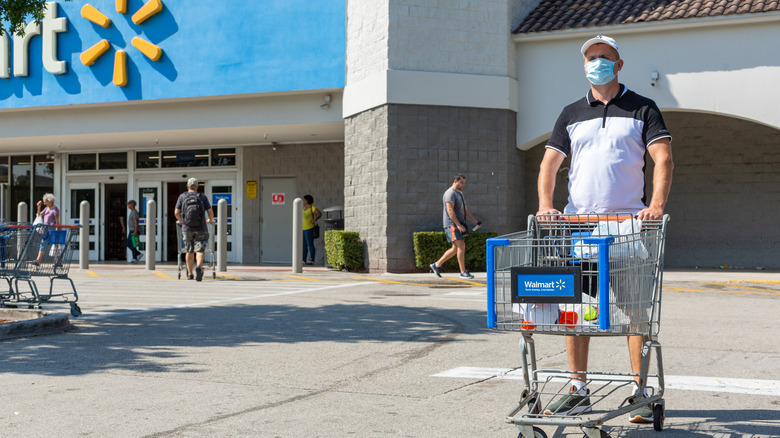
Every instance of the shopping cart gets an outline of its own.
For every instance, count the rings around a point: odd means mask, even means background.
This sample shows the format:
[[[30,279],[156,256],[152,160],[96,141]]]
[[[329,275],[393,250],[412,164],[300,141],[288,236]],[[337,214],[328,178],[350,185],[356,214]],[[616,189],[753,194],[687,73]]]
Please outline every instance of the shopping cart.
[[[605,215],[529,215],[528,230],[487,240],[488,326],[498,330],[519,331],[522,369],[525,386],[518,403],[505,418],[506,423],[515,424],[520,430],[519,438],[547,438],[540,426],[579,426],[588,438],[610,436],[599,427],[609,420],[648,405],[653,408],[655,430],[662,431],[664,415],[664,385],[661,347],[657,339],[660,326],[661,292],[666,225],[669,219],[639,221],[628,214],[617,213]],[[573,371],[538,369],[533,334],[589,336],[645,335],[640,374],[587,371],[587,383],[592,411],[587,414],[562,416],[544,414],[553,402],[570,392]],[[657,374],[649,374],[651,350],[656,350]],[[636,395],[628,394],[636,376],[640,382]]]
[[[0,294],[0,300],[8,300],[15,296],[13,285],[14,276],[18,268],[19,263],[21,263],[32,228],[29,224],[23,224],[8,222],[2,222],[0,225],[0,276],[8,282],[8,291]]]
[[[204,267],[212,271],[212,278],[216,278],[216,263],[214,251],[214,224],[210,223],[207,223],[207,227],[209,235],[207,247],[204,254]],[[184,247],[182,230],[180,221],[176,221],[177,249],[178,247],[177,260],[178,279],[181,279],[182,275],[182,270],[187,272],[186,262],[185,258],[187,254]]]
[[[9,282],[9,294],[0,299],[0,307],[17,307],[26,305],[31,308],[41,308],[43,303],[69,303],[72,316],[77,317],[83,313],[77,303],[78,295],[74,284],[68,275],[73,252],[80,226],[76,225],[37,225],[33,227],[25,225],[18,225],[10,228],[5,232],[0,232],[0,253],[5,252],[5,257],[0,256],[5,267],[0,273]],[[41,294],[33,277],[49,277],[49,293]],[[55,292],[55,280],[67,281],[71,289],[62,292]],[[28,290],[21,290],[20,281],[27,284]]]

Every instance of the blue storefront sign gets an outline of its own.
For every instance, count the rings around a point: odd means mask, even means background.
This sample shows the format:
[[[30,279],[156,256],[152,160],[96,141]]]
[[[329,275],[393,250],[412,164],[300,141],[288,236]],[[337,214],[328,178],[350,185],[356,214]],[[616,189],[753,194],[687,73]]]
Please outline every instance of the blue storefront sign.
[[[337,88],[344,87],[345,35],[345,0],[267,0],[261,1],[165,0],[89,0],[85,2],[50,1],[42,24],[28,23],[25,38],[4,33],[0,40],[0,108],[33,107],[232,95]]]

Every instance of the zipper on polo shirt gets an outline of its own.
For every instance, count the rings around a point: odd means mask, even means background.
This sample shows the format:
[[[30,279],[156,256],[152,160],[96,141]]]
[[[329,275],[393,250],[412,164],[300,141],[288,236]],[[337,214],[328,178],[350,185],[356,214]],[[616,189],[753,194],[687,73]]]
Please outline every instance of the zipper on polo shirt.
[[[603,118],[602,124],[602,128],[606,128],[607,111],[609,103],[608,103],[604,105]]]

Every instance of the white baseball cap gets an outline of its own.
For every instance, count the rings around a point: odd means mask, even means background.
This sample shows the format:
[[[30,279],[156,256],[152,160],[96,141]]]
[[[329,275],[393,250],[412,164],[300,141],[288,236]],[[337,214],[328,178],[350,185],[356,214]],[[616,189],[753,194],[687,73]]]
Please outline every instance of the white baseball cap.
[[[581,49],[581,52],[584,56],[586,52],[593,44],[605,44],[610,46],[615,49],[618,53],[619,58],[621,56],[619,47],[617,43],[614,39],[607,36],[597,35],[596,37],[592,38],[585,42]]]

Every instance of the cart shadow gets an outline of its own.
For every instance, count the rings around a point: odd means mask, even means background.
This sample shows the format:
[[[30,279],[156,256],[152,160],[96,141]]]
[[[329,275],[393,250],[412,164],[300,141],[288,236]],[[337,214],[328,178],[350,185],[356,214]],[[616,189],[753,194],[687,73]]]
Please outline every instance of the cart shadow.
[[[726,410],[670,410],[666,409],[666,420],[663,431],[663,437],[684,437],[688,438],[722,436],[780,436],[780,424],[777,410],[736,409]],[[605,426],[604,430],[613,438],[635,438],[656,436],[652,425],[643,425],[627,424],[623,426]],[[558,437],[570,436],[560,428],[551,436]],[[575,429],[569,428],[566,432],[571,432]]]
[[[474,334],[484,331],[484,312],[420,307],[385,306],[366,304],[333,304],[316,307],[304,307],[288,305],[240,305],[171,309],[96,319],[72,331],[57,335],[8,341],[3,343],[4,353],[0,365],[4,372],[50,375],[81,375],[106,370],[124,370],[140,372],[206,372],[208,367],[191,360],[198,356],[188,349],[244,347],[249,345],[260,350],[286,344],[330,342],[335,343],[375,343],[379,342],[436,343],[459,342],[453,334]]]

